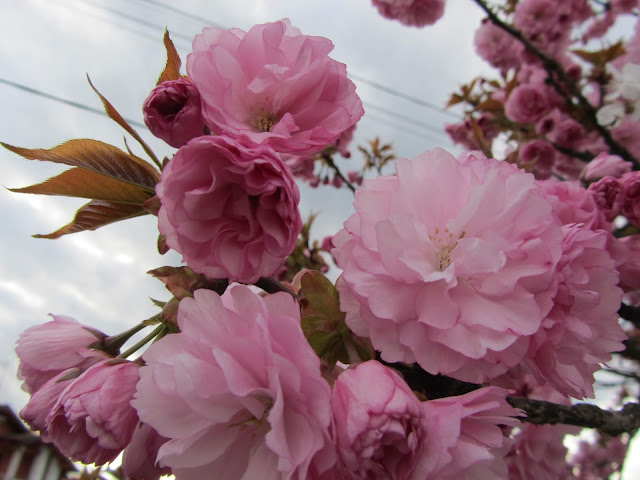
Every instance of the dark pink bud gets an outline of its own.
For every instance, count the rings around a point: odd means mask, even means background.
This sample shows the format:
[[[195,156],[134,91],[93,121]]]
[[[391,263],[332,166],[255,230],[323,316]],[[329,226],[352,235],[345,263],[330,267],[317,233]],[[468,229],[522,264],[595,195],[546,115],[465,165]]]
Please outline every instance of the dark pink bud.
[[[184,77],[179,79],[163,82],[154,89],[144,102],[143,110],[145,123],[153,135],[163,140],[173,147],[178,148],[185,144],[190,140],[204,134],[205,128],[201,114],[200,95],[194,84]]]

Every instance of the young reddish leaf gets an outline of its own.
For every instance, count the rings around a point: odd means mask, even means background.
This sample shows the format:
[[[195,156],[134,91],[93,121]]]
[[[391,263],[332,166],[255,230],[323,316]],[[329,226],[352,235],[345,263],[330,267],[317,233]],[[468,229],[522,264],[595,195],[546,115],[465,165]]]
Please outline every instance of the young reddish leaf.
[[[155,186],[160,177],[159,172],[149,164],[138,158],[130,155],[113,146],[96,140],[86,139],[78,139],[68,141],[58,146],[48,150],[44,149],[29,149],[13,146],[0,142],[2,146],[27,159],[49,161],[82,168],[109,177],[142,187],[151,192],[155,192]]]
[[[479,111],[492,112],[499,112],[504,110],[503,103],[490,97],[475,106],[475,110]]]
[[[138,205],[142,205],[154,195],[146,188],[99,174],[91,170],[87,170],[76,167],[38,184],[21,188],[9,188],[11,192],[77,197]]]
[[[130,134],[140,144],[143,149],[160,169],[159,160],[150,148],[133,128],[126,121],[112,105],[93,85],[88,75],[86,76],[91,87],[101,100],[108,116]]]
[[[49,234],[44,235],[38,234],[33,236],[36,238],[56,239],[64,235],[81,232],[87,230],[95,230],[103,226],[119,221],[147,214],[147,212],[139,205],[135,205],[97,200],[93,200],[82,207],[78,210],[72,222],[65,226]]]
[[[165,30],[163,41],[167,52],[167,61],[164,69],[158,80],[157,85],[163,82],[171,80],[176,80],[180,78],[180,74],[181,60],[177,51],[171,39],[170,39],[168,30]]]

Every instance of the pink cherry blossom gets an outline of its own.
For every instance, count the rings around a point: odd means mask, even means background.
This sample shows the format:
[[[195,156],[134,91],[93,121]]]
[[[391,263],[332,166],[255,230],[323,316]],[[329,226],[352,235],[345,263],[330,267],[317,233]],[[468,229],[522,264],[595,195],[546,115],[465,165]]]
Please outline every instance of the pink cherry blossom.
[[[476,51],[480,57],[481,57],[493,66],[500,69],[506,69],[518,67],[521,63],[521,55],[524,48],[521,43],[508,33],[496,26],[486,18],[476,32],[474,39]]]
[[[129,443],[138,423],[136,412],[130,404],[134,394],[139,375],[139,364],[123,360],[105,360],[94,365],[66,387],[53,407],[46,420],[46,427],[48,436],[61,452],[72,459],[83,463],[100,465],[114,460]]]
[[[573,430],[563,425],[543,425],[523,424],[513,437],[514,443],[506,459],[509,472],[509,480],[566,480],[572,478],[571,467],[567,464],[566,457],[568,451],[563,442],[566,433]]]
[[[426,448],[427,436],[433,434],[427,430],[421,403],[402,378],[394,371],[372,360],[345,371],[338,376],[333,388],[331,403],[335,425],[334,430],[336,448],[339,457],[337,470],[341,479],[380,479],[399,480],[424,479],[433,467],[441,462],[445,450],[440,446],[428,452]]]
[[[48,432],[46,420],[56,404],[60,396],[67,386],[81,374],[83,370],[79,368],[70,368],[59,373],[50,379],[36,391],[32,393],[30,400],[27,404],[20,412],[20,416],[29,426],[34,431],[40,431],[40,437],[46,442],[51,442]]]
[[[179,148],[193,138],[203,135],[205,131],[205,126],[201,115],[200,94],[192,82],[185,78],[167,81],[160,84],[150,93],[143,105],[144,119],[145,123],[153,135],[163,140],[175,148]]]
[[[640,235],[632,235],[618,240],[617,245],[623,249],[622,255],[623,261],[620,261],[616,266],[620,275],[620,286],[625,292],[629,291],[640,290]]]
[[[16,353],[20,360],[18,371],[18,378],[24,381],[22,388],[29,393],[33,394],[48,381],[65,370],[77,367],[86,368],[107,356],[104,353],[87,348],[92,344],[107,336],[103,333],[90,327],[81,324],[71,317],[59,315],[52,315],[53,321],[31,327],[26,330],[21,334],[16,346]]]
[[[185,298],[180,302],[178,314],[180,333],[169,335],[154,343],[143,355],[146,365],[141,370],[134,406],[143,421],[169,440],[159,450],[158,461],[161,466],[168,466],[182,480],[200,480],[205,478],[244,479],[257,478],[302,480],[330,469],[336,461],[328,435],[331,420],[329,384],[321,377],[319,359],[306,340],[300,326],[300,311],[297,302],[285,292],[262,297],[244,285],[231,285],[221,297],[211,290],[196,290],[193,298]]]
[[[603,229],[610,230],[611,226],[605,219],[592,194],[577,182],[565,181],[559,181],[555,179],[550,179],[537,182],[547,197],[553,208],[553,212],[558,218],[563,225],[566,224],[581,223],[592,230]]]
[[[513,408],[506,402],[507,390],[497,387],[481,388],[461,396],[447,397],[429,401],[423,403],[428,428],[427,448],[447,448],[446,454],[428,478],[443,480],[475,480],[480,479],[507,480],[507,467],[504,459],[509,450],[511,443],[500,426],[515,427],[521,423],[513,417],[524,415],[521,411]]]
[[[620,182],[622,185],[623,195],[622,193],[621,210],[622,214],[633,224],[640,227],[640,172],[635,172],[627,173],[621,177]]]
[[[136,428],[129,444],[125,449],[123,453],[122,464],[122,471],[127,476],[127,480],[157,480],[161,476],[171,474],[171,470],[166,467],[159,467],[156,463],[156,459],[159,449],[168,439],[160,435],[153,429],[146,424],[139,424]]]
[[[432,24],[441,18],[444,12],[445,0],[372,0],[373,5],[375,6],[383,17],[394,20],[397,20],[405,25],[410,26],[421,27]]]
[[[347,314],[346,322],[356,334],[369,337],[386,361],[417,362],[430,373],[443,373],[462,380],[479,382],[500,374],[519,362],[526,351],[526,336],[534,334],[550,309],[555,287],[551,278],[561,250],[561,231],[548,203],[535,186],[533,176],[507,163],[485,158],[479,153],[463,153],[457,159],[441,148],[409,160],[401,159],[396,162],[397,175],[366,180],[355,196],[355,212],[334,239],[332,253],[343,272],[337,283],[342,309]]]
[[[511,121],[522,123],[532,123],[536,122],[548,111],[549,107],[546,95],[539,89],[531,85],[518,85],[510,94],[505,104],[505,114]]]
[[[607,221],[612,222],[620,213],[622,202],[623,192],[623,188],[621,183],[618,179],[611,176],[607,176],[588,186],[588,190],[592,195],[597,205]]]
[[[632,168],[632,164],[623,160],[622,158],[616,155],[611,155],[605,152],[602,152],[596,156],[593,160],[586,165],[581,176],[582,180],[588,183],[596,181],[608,176],[616,178],[620,178],[623,174],[631,172]]]
[[[328,57],[334,46],[327,38],[303,35],[287,18],[281,21],[254,26],[247,32],[237,29],[226,30],[210,27],[204,29],[193,41],[193,52],[187,56],[187,73],[200,92],[204,119],[212,132],[240,139],[247,143],[268,145],[280,153],[291,153],[299,155],[315,153],[335,142],[342,132],[355,125],[364,113],[361,101],[355,92],[355,85],[346,77],[346,66]]]
[[[600,364],[611,360],[611,352],[624,350],[622,342],[627,336],[619,325],[617,312],[622,298],[622,292],[618,287],[618,273],[606,247],[608,233],[601,231],[595,232],[580,225],[564,225],[563,230],[563,254],[557,268],[558,291],[554,299],[554,306],[539,332],[534,335],[524,362],[541,382],[547,381],[560,393],[576,398],[593,397],[593,373],[601,368]]]
[[[546,179],[551,177],[553,167],[555,163],[556,155],[556,151],[550,143],[544,140],[538,139],[523,144],[518,151],[518,165],[532,172],[537,179]]]
[[[161,180],[155,189],[163,204],[159,214],[159,231],[166,236],[167,245],[179,252],[192,270],[214,278],[225,278],[250,283],[262,276],[269,276],[276,272],[286,257],[292,252],[303,224],[298,209],[299,191],[288,168],[273,150],[265,147],[248,148],[229,138],[221,136],[204,136],[193,140],[181,148],[163,170]]]

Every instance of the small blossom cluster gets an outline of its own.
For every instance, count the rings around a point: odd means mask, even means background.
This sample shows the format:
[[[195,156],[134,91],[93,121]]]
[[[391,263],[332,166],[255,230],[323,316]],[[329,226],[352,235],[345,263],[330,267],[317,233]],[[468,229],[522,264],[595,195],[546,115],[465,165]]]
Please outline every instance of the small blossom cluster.
[[[113,461],[124,449],[125,457],[122,468],[129,477],[142,480],[153,479],[168,473],[169,469],[156,467],[153,459],[164,440],[156,431],[140,422],[137,413],[131,404],[139,378],[140,363],[113,357],[101,349],[109,343],[105,334],[65,316],[53,316],[53,321],[25,330],[18,341],[16,352],[20,360],[18,375],[24,382],[23,387],[32,397],[19,414],[32,429],[40,431],[41,438],[46,442],[53,442],[64,455],[86,464],[102,464]]]
[[[330,146],[346,157],[355,125],[363,113],[362,103],[355,92],[355,85],[346,77],[346,67],[328,56],[334,45],[323,37],[304,36],[286,20],[257,26],[248,31],[207,28],[193,40],[193,51],[187,57],[187,77],[162,82],[151,92],[144,105],[145,121],[153,134],[179,149],[164,169],[156,191],[162,205],[159,212],[159,229],[169,247],[179,252],[192,270],[210,277],[250,283],[277,272],[286,257],[293,251],[302,223],[298,209],[299,191],[293,176],[303,176],[314,183],[313,162],[305,159]],[[336,176],[334,186],[342,179]]]

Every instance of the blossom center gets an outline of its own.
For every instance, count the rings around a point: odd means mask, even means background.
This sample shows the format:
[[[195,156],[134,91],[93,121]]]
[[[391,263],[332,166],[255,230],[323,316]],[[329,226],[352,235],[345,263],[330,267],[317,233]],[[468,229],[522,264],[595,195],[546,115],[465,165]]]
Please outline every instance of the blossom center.
[[[245,427],[250,425],[254,426],[256,430],[263,430],[270,431],[270,425],[267,419],[269,413],[273,406],[274,402],[272,398],[265,396],[256,396],[255,398],[264,404],[264,409],[259,419],[246,408],[239,410],[231,419],[227,426],[232,427]]]
[[[266,132],[270,131],[271,127],[278,122],[277,116],[275,113],[265,109],[264,107],[261,107],[257,113],[253,117],[251,122],[253,127],[259,132]]]
[[[437,227],[435,233],[428,236],[436,250],[436,265],[439,271],[444,271],[451,265],[451,254],[458,244],[458,240],[464,237],[465,233],[464,231],[457,239],[447,228],[441,233]]]

